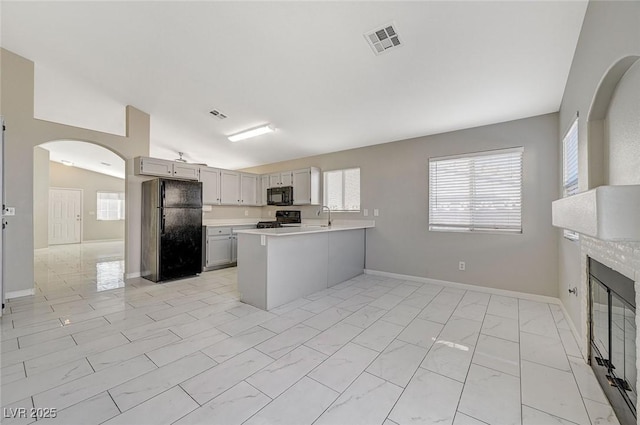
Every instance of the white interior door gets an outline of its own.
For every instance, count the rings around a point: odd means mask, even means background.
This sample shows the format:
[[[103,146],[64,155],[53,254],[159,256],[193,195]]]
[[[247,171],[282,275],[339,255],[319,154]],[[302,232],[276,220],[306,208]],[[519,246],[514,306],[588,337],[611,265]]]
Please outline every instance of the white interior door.
[[[50,189],[49,198],[49,236],[48,241],[50,245],[78,243],[81,241],[82,207],[82,191],[79,189]]]

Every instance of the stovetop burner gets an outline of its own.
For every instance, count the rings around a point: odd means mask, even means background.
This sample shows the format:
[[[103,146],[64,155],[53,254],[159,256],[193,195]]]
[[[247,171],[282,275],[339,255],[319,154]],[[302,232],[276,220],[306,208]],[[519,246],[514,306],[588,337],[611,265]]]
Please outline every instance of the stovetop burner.
[[[256,228],[277,228],[281,227],[281,223],[277,221],[261,221],[257,223]]]
[[[277,210],[276,213],[276,221],[261,221],[257,223],[256,228],[277,228],[282,227],[282,224],[301,224],[301,214],[300,210]]]

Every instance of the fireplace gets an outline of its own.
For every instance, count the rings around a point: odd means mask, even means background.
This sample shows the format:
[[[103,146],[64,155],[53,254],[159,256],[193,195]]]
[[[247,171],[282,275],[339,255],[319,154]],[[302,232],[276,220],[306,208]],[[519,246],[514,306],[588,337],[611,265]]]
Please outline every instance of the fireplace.
[[[637,424],[636,402],[637,398],[636,339],[636,308],[634,281],[599,262],[588,257],[589,307],[589,361],[600,384],[604,390],[621,424]]]

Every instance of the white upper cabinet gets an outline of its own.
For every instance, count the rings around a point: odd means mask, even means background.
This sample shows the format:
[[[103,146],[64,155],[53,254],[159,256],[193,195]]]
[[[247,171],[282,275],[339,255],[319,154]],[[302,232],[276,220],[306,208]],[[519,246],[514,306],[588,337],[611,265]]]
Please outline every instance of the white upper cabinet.
[[[173,176],[176,178],[194,180],[199,180],[199,174],[200,166],[186,163],[174,162],[173,165]]]
[[[173,161],[169,161],[160,159],[144,157],[135,157],[135,175],[150,175],[164,177],[173,177]]]
[[[289,172],[285,172],[281,173],[281,186],[292,186],[293,182],[292,172],[290,170]]]
[[[239,205],[241,200],[240,185],[240,173],[238,172],[226,170],[221,170],[220,185],[220,203],[223,205]]]
[[[292,174],[291,170],[286,172],[276,173],[269,175],[269,187],[292,186]]]
[[[199,166],[197,165],[177,162],[155,158],[143,157],[135,157],[135,163],[134,174],[139,175],[147,175],[182,179],[197,180],[199,179]]]
[[[307,169],[296,170],[292,172],[293,200],[294,205],[320,205],[320,171],[317,167],[305,168]]]
[[[244,205],[257,205],[257,189],[258,175],[242,173],[240,176],[241,184],[240,183],[241,190],[240,204]]]
[[[202,183],[202,196],[204,205],[220,205],[220,169],[207,167],[200,167],[200,180]]]
[[[261,175],[260,178],[259,188],[258,193],[259,193],[258,198],[258,205],[263,206],[267,205],[267,190],[270,186],[269,185],[269,175]]]

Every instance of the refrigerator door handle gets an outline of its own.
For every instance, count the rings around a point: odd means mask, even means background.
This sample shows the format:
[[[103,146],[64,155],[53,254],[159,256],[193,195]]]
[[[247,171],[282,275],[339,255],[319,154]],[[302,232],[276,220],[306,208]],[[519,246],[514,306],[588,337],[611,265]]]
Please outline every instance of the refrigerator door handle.
[[[166,233],[165,232],[165,219],[166,217],[163,211],[161,214],[160,232],[162,234]]]
[[[163,181],[161,181],[161,201],[161,205],[163,208],[166,204],[165,195],[165,182]]]

